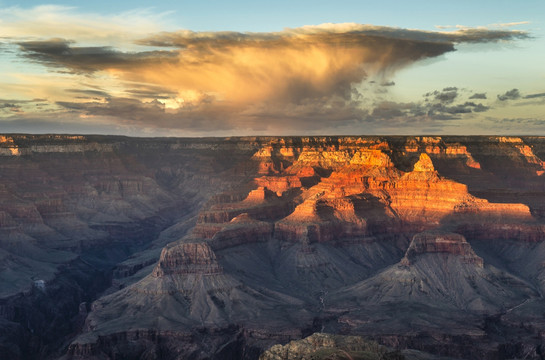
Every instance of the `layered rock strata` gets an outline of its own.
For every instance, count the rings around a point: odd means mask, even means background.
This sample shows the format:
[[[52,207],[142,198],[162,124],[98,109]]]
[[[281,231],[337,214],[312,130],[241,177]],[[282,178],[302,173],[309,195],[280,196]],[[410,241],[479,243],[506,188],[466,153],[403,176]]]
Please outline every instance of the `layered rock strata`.
[[[543,180],[544,138],[464,137],[313,137],[197,139],[135,139],[116,137],[6,135],[0,139],[0,238],[3,290],[6,296],[47,289],[64,270],[63,265],[80,258],[107,273],[118,262],[111,288],[90,306],[83,331],[72,344],[65,358],[159,358],[163,356],[193,358],[232,358],[256,359],[265,347],[321,330],[366,335],[397,348],[413,348],[461,358],[498,358],[502,356],[538,356],[543,299],[545,279],[543,255],[545,186]],[[28,334],[12,300],[5,300],[0,308],[8,322]],[[526,351],[516,351],[515,338]]]

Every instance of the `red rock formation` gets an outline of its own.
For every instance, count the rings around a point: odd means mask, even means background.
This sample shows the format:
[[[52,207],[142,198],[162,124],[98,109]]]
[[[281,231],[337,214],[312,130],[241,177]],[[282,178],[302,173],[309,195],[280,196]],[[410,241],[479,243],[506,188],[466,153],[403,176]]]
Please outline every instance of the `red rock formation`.
[[[275,194],[267,188],[261,186],[256,189],[251,191],[248,195],[244,201],[245,203],[256,204],[260,204],[264,203],[268,200],[271,199],[276,198]]]
[[[18,147],[14,142],[14,140],[12,137],[4,136],[0,136],[0,156],[16,156],[21,155],[21,153]]]
[[[301,177],[293,175],[294,176],[288,175],[290,176],[265,176],[254,179],[256,183],[259,187],[263,187],[275,192],[278,196],[282,196],[282,194],[290,189],[302,187]]]

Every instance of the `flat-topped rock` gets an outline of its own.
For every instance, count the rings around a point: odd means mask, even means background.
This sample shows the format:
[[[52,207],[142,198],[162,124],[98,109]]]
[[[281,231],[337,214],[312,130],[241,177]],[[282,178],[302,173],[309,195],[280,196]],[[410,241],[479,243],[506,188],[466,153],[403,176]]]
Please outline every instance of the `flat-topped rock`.
[[[402,261],[403,264],[409,264],[416,259],[419,255],[431,253],[438,253],[459,256],[463,262],[475,264],[480,267],[483,267],[483,259],[477,256],[463,235],[455,233],[433,230],[414,235]]]
[[[184,243],[168,246],[163,249],[158,263],[152,274],[157,277],[161,277],[167,275],[194,274],[209,275],[222,273],[223,269],[218,263],[214,252],[207,243],[202,242],[198,243]]]

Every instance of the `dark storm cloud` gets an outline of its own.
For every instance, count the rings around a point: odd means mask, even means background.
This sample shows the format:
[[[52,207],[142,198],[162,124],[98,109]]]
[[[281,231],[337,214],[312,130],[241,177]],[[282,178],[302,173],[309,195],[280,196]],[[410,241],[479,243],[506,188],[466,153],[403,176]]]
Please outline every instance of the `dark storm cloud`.
[[[508,91],[501,95],[497,95],[498,100],[503,101],[512,100],[516,100],[520,98],[522,96],[521,95],[518,89],[514,88],[514,89]]]
[[[466,106],[472,106],[472,111],[475,112],[484,112],[489,110],[491,108],[488,106],[486,106],[481,103],[477,104],[476,104],[473,102],[466,102]]]
[[[417,106],[418,111],[417,113],[413,113],[413,115],[424,113],[426,116],[437,119],[453,119],[458,118],[458,115],[462,114],[466,114],[474,112],[481,112],[485,111],[490,108],[481,104],[477,104],[470,102],[466,102],[464,103],[456,104],[451,106],[447,106],[443,104],[439,103],[431,104],[427,103],[418,107]]]
[[[437,100],[444,103],[451,103],[455,100],[458,95],[457,91],[457,87],[452,90],[444,90],[436,95],[435,98]],[[450,89],[452,88],[448,88],[446,89]]]
[[[468,98],[470,99],[487,99],[486,93],[474,93],[473,95]]]
[[[539,93],[535,94],[530,94],[523,97],[525,99],[529,99],[540,98],[545,97],[545,93]]]
[[[455,100],[460,97],[457,87],[447,87],[440,91],[437,90],[424,94],[424,101],[420,102],[402,103],[398,103],[390,101],[384,101],[377,104],[368,118],[379,119],[386,121],[405,119],[414,119],[418,118],[421,123],[448,120],[454,120],[461,119],[462,114],[479,113],[487,111],[491,108],[481,103],[476,103],[472,101],[460,101],[456,104]]]
[[[395,86],[395,82],[393,81],[387,81],[389,82],[385,82],[381,83],[381,86],[387,87],[391,86]]]
[[[458,96],[458,87],[446,87],[441,91],[435,90],[437,91],[430,92],[425,94],[426,101],[434,101],[443,104],[449,104],[453,103]]]
[[[69,40],[56,38],[44,41],[35,41],[19,42],[20,49],[23,56],[30,60],[42,63],[48,66],[56,68],[64,68],[71,72],[80,73],[93,72],[110,68],[125,68],[137,65],[151,65],[166,62],[170,62],[176,57],[176,53],[165,51],[152,51],[136,52],[132,53],[119,51],[111,47],[87,47],[73,46],[74,42]]]

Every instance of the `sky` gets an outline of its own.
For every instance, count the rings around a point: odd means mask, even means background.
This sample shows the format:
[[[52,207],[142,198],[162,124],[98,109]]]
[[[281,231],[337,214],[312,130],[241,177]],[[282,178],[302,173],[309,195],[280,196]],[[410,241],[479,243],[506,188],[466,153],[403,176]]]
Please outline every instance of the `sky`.
[[[78,1],[0,1],[0,133],[53,133],[118,134],[136,136],[338,135],[545,135],[545,4],[544,0],[402,1],[234,1]]]

